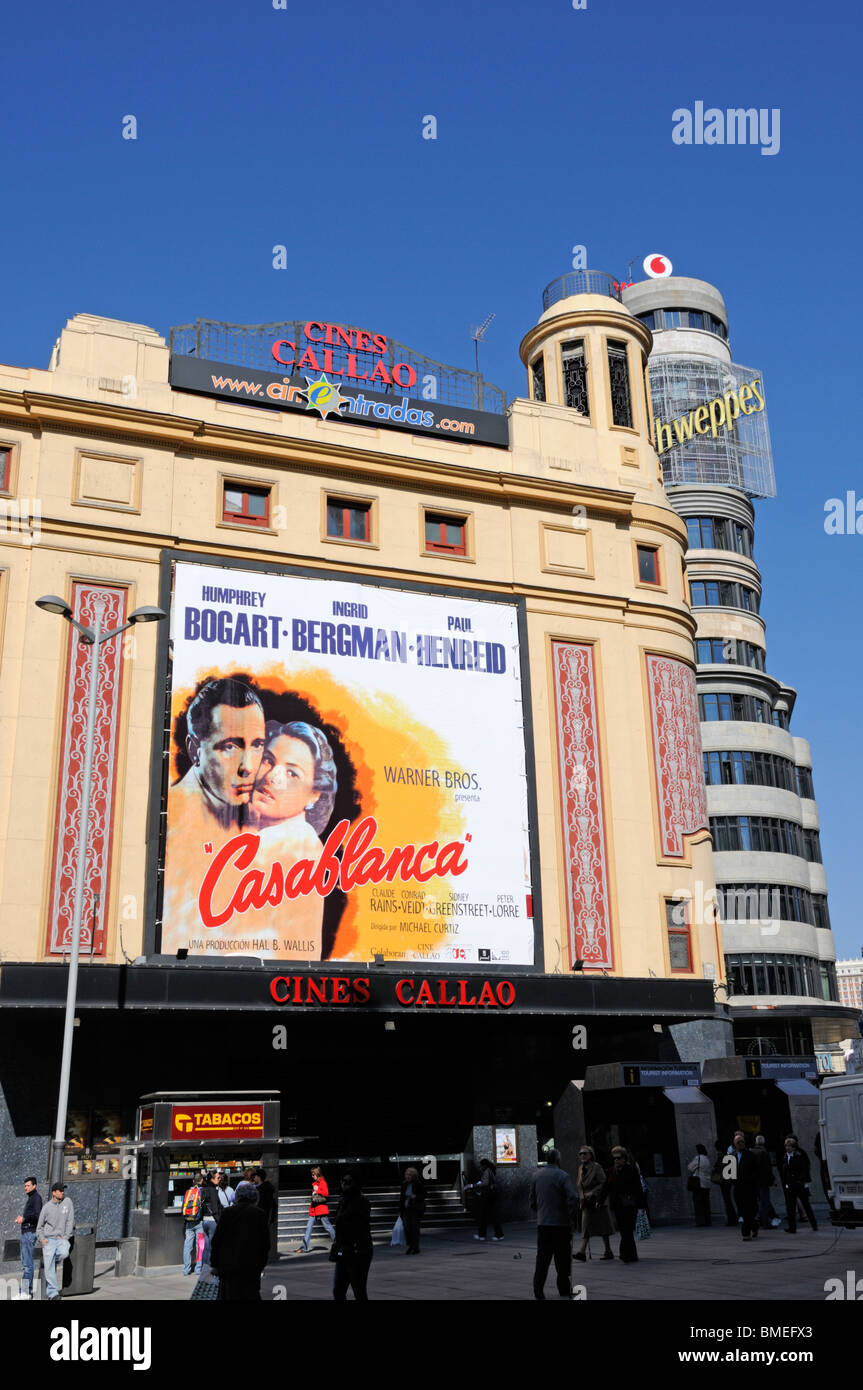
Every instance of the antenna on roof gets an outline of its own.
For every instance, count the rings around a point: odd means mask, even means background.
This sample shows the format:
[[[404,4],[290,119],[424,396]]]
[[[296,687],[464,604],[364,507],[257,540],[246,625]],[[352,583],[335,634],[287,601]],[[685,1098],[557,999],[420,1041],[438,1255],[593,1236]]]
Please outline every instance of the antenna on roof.
[[[478,359],[478,347],[479,341],[483,340],[488,327],[496,315],[494,313],[490,313],[480,326],[471,326],[471,336],[475,342],[475,357],[477,374],[479,374]]]

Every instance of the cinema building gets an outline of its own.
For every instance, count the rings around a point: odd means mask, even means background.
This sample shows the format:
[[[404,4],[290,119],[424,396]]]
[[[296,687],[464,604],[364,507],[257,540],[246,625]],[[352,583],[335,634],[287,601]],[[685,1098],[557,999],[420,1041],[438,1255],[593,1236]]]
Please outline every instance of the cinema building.
[[[306,1188],[308,1163],[358,1161],[370,1185],[392,1183],[405,1158],[434,1156],[445,1184],[484,1154],[494,1155],[515,1204],[539,1149],[551,1140],[631,1143],[669,1212],[686,1203],[679,1150],[715,1130],[713,1101],[697,1086],[705,1058],[734,1062],[719,914],[690,908],[715,889],[696,687],[695,624],[684,568],[688,525],[668,499],[656,450],[645,374],[652,335],[607,276],[592,273],[554,281],[521,348],[528,394],[511,402],[472,373],[450,370],[376,332],[316,321],[244,329],[201,321],[164,337],[149,327],[79,313],[65,324],[46,368],[0,367],[0,491],[3,497],[0,833],[0,1215],[8,1224],[23,1176],[44,1171],[54,1119],[81,818],[89,824],[65,1172],[79,1213],[108,1236],[135,1234],[150,1265],[178,1259],[181,1190],[198,1163],[278,1166],[281,1189]],[[100,645],[91,796],[81,794],[91,650],[79,630],[113,630],[143,607],[168,615]]]
[[[797,691],[768,671],[765,622],[761,614],[762,576],[755,559],[755,502],[776,495],[761,371],[732,361],[727,308],[718,289],[702,281],[674,276],[624,288],[624,303],[654,335],[649,372],[656,436],[668,498],[688,528],[686,567],[696,634],[697,681],[704,764],[729,994],[737,1052],[760,1056],[841,1054],[840,1041],[856,1030],[838,988],[809,743],[791,727]],[[709,401],[719,402],[699,432],[694,412]]]

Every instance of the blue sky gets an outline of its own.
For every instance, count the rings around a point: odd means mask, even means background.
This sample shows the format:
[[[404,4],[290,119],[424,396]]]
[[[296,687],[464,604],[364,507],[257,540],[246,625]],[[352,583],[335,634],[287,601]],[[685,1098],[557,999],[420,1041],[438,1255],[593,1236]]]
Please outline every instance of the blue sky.
[[[779,498],[757,505],[757,558],[764,574],[769,670],[800,690],[792,731],[811,740],[837,954],[857,955],[863,947],[856,879],[863,766],[859,721],[862,536],[826,536],[823,504],[851,489],[862,499],[856,330],[859,319],[859,12],[848,5],[729,1],[719,7],[592,0],[579,12],[566,0],[533,3],[336,4],[274,9],[270,0],[152,3],[134,7],[92,0],[83,8],[48,0],[35,10],[7,6],[0,24],[0,50],[5,54],[0,139],[3,156],[1,361],[42,367],[66,318],[83,311],[146,323],[162,331],[200,316],[247,323],[307,317],[361,324],[453,364],[473,365],[469,326],[494,311],[480,367],[511,396],[525,391],[517,344],[539,314],[542,287],[570,266],[572,244],[586,244],[589,265],[621,276],[651,250],[669,254],[677,272],[716,283],[729,304],[735,359],[765,374]],[[771,158],[754,147],[680,147],[671,143],[672,111],[698,101],[717,106],[781,108],[781,150]],[[287,246],[287,270],[272,269],[273,245]],[[438,139],[422,140],[422,118],[437,117]],[[138,140],[122,140],[122,120],[137,118]]]

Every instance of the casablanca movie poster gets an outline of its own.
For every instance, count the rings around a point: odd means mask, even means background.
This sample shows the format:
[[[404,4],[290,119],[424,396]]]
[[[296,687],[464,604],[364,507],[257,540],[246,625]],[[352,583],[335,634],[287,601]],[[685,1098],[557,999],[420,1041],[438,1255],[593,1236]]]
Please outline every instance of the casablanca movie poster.
[[[199,956],[255,955],[272,960],[397,960],[532,965],[534,958],[529,823],[517,609],[514,604],[342,581],[177,562],[174,569],[169,771],[164,859],[161,950]]]

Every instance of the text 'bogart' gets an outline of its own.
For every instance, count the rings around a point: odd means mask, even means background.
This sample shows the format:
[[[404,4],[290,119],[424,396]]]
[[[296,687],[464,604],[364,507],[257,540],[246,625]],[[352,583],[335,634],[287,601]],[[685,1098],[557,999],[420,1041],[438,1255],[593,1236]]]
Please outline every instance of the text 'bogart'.
[[[53,1328],[51,1335],[50,1358],[56,1361],[132,1361],[134,1370],[148,1370],[151,1365],[151,1329],[147,1327],[80,1327],[78,1320],[73,1319],[68,1327]]]

